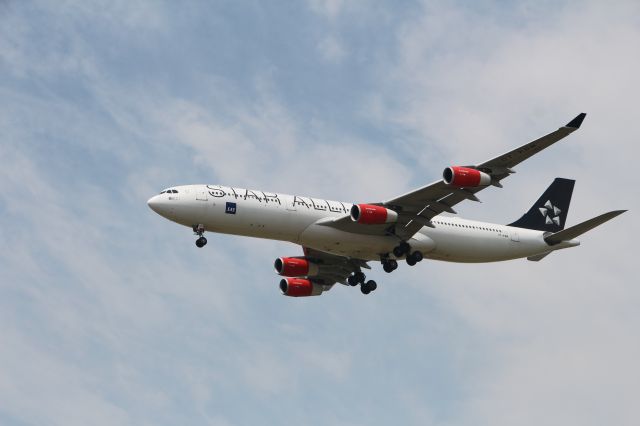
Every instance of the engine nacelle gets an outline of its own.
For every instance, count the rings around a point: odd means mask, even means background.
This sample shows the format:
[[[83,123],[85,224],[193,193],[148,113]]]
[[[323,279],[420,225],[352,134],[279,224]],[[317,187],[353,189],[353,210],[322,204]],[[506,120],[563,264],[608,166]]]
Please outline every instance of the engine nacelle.
[[[394,211],[381,206],[362,204],[354,204],[351,208],[350,214],[353,221],[358,223],[375,225],[380,224],[395,223],[398,218],[398,214]]]
[[[282,257],[275,260],[274,265],[276,271],[279,275],[289,277],[317,276],[318,272],[318,264],[311,262],[304,258],[292,257]]]
[[[457,166],[444,168],[443,175],[443,179],[446,184],[459,187],[469,187],[488,186],[491,182],[491,176],[478,170],[470,168]]]
[[[307,279],[301,278],[285,278],[280,281],[279,287],[283,295],[294,297],[316,296],[322,294],[324,288],[322,285],[314,283]]]

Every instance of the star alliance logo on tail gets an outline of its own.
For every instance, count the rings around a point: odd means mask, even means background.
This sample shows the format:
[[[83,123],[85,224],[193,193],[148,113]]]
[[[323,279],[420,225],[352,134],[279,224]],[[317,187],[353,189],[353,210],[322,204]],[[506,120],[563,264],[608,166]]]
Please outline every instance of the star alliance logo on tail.
[[[561,211],[558,207],[553,206],[549,199],[539,210],[545,219],[545,224],[550,224],[554,223],[558,226],[560,226],[560,216]]]

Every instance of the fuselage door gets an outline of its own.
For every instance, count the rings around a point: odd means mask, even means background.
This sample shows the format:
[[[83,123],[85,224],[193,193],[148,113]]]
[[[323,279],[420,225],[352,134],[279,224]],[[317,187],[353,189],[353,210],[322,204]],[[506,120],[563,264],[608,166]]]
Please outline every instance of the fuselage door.
[[[206,187],[202,186],[204,187],[198,187],[196,190],[196,200],[205,201],[209,200],[208,199]]]
[[[518,231],[514,229],[512,229],[510,233],[511,241],[515,242],[519,242],[520,241]]]

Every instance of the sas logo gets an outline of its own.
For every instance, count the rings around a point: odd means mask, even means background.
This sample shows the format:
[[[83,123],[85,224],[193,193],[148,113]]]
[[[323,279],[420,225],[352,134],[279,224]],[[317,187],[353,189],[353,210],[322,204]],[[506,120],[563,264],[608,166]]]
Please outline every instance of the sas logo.
[[[225,213],[228,214],[236,214],[236,203],[228,202],[226,204]]]

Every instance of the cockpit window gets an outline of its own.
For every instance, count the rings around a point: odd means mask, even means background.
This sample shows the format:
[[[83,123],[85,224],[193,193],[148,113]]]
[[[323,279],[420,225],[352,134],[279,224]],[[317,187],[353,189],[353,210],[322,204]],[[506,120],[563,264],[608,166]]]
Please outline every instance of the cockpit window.
[[[178,191],[174,189],[172,190],[171,191],[171,192],[177,194],[178,192]]]
[[[163,191],[161,192],[160,193],[160,194],[164,194],[165,192],[169,192],[167,191]]]

